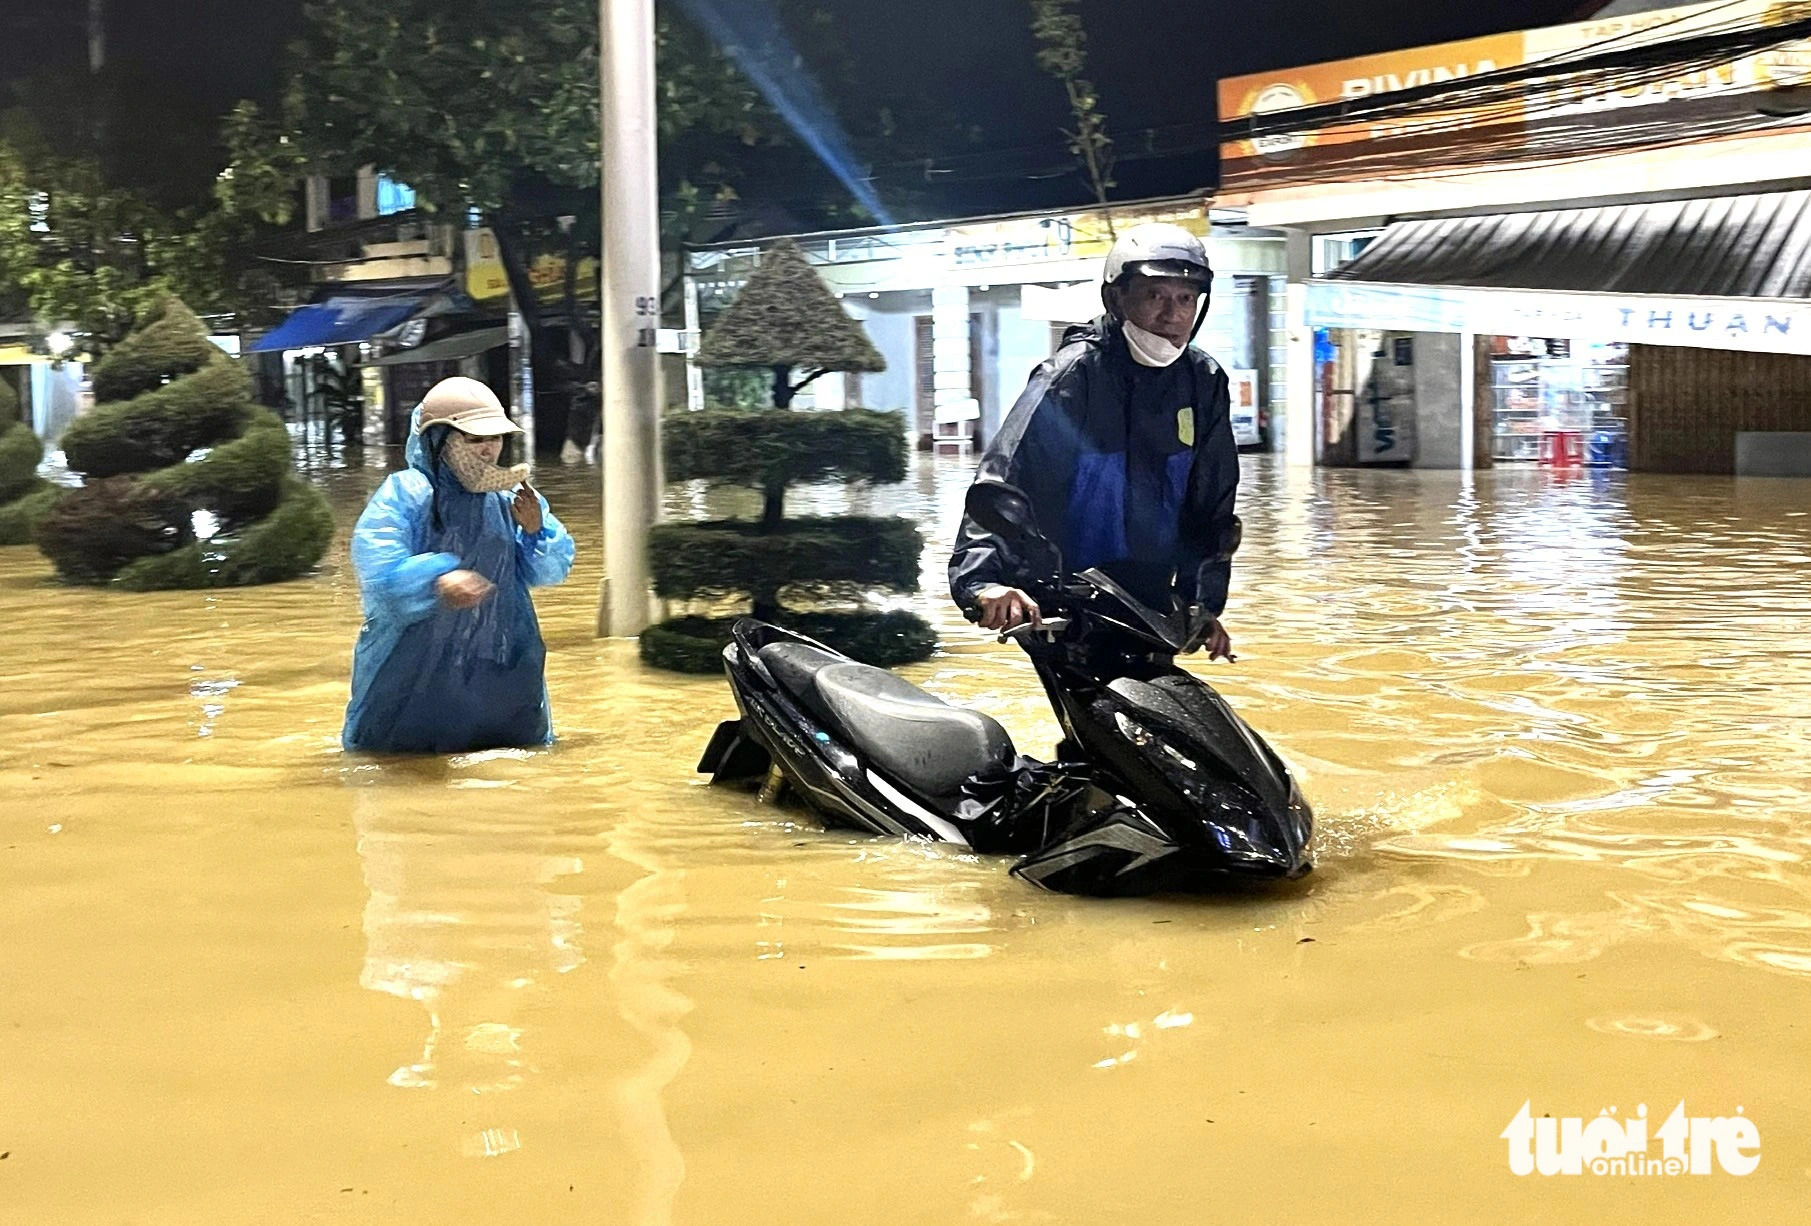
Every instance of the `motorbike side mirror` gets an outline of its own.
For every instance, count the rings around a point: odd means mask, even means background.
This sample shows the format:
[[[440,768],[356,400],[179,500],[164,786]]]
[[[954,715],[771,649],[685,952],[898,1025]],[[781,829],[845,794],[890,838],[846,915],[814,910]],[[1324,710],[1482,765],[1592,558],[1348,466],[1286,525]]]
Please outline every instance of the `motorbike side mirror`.
[[[970,487],[965,502],[965,514],[985,531],[1000,538],[1029,558],[1041,558],[1049,563],[1054,574],[1062,574],[1063,566],[1060,551],[1039,529],[1029,497],[1019,488],[1000,481],[978,480]]]

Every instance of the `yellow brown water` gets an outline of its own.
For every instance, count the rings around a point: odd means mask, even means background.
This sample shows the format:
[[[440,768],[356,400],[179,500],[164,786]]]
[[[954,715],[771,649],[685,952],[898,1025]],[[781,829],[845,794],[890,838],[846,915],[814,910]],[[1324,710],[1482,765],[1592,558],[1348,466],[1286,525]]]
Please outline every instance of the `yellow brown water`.
[[[546,488],[579,537],[582,563],[568,586],[540,594],[559,746],[549,751],[413,761],[348,758],[336,747],[358,601],[340,549],[317,580],[258,590],[137,596],[56,587],[33,550],[0,551],[0,1222],[25,1224],[482,1223],[1452,1222],[1800,1222],[1811,1190],[1811,803],[1804,573],[1811,556],[1811,491],[1789,481],[1301,472],[1247,469],[1246,536],[1230,618],[1241,660],[1210,675],[1298,768],[1319,815],[1320,870],[1296,889],[1187,901],[1093,902],[1034,893],[993,860],[821,832],[800,815],[700,786],[691,770],[711,726],[734,710],[722,682],[644,673],[628,647],[592,637],[599,548],[589,471],[547,473]],[[1747,1114],[1761,1131],[1763,1163],[1753,1176],[1514,1178],[1499,1134],[1518,1110],[1591,1118],[1608,1105],[1666,1113],[1682,1098],[1693,1116]],[[947,651],[909,677],[1000,716],[1030,753],[1047,751],[1056,731],[1022,660],[940,610]],[[907,486],[853,501],[919,513],[946,535],[967,473],[953,463],[920,466]],[[348,524],[376,473],[331,478]]]

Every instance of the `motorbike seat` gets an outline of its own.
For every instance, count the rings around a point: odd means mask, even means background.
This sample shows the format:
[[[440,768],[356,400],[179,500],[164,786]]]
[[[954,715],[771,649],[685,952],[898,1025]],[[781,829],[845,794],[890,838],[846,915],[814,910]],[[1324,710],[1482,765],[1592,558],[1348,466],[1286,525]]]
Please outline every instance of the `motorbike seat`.
[[[925,797],[953,798],[969,776],[1009,768],[1017,753],[1005,729],[989,716],[945,703],[891,673],[799,644],[775,643],[757,653],[770,672],[814,714],[861,749],[879,769]]]
[[[801,643],[787,642],[775,642],[760,648],[756,654],[759,660],[782,686],[802,700],[810,702],[815,692],[815,677],[826,667],[849,662],[846,657]]]

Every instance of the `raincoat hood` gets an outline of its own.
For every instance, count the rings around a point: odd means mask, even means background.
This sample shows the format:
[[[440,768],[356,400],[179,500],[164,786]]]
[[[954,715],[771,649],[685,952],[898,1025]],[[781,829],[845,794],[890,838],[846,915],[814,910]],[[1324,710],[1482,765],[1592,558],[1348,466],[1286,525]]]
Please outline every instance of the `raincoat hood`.
[[[443,424],[430,424],[425,430],[420,427],[421,411],[418,407],[412,414],[409,433],[405,449],[405,458],[409,468],[426,476],[440,489],[444,481],[455,491],[464,492],[445,465],[436,462],[454,427]]]
[[[412,413],[405,451],[405,458],[409,468],[428,476],[433,475],[428,442],[433,441],[436,447],[444,444],[445,437],[452,427],[443,425],[430,427],[424,434],[420,427],[421,414],[419,407]]]

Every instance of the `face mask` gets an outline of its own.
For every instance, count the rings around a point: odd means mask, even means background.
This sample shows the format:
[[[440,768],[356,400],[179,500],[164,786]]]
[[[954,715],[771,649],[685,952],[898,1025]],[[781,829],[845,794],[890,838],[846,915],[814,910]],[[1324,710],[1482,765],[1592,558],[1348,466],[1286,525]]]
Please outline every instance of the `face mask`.
[[[529,469],[526,463],[507,468],[500,467],[478,452],[475,440],[455,430],[451,432],[441,456],[462,486],[472,494],[507,491],[520,485],[528,479]]]
[[[1123,324],[1124,333],[1131,353],[1135,361],[1144,366],[1154,368],[1163,368],[1173,365],[1185,352],[1186,346],[1178,346],[1163,337],[1140,328],[1128,319]]]

